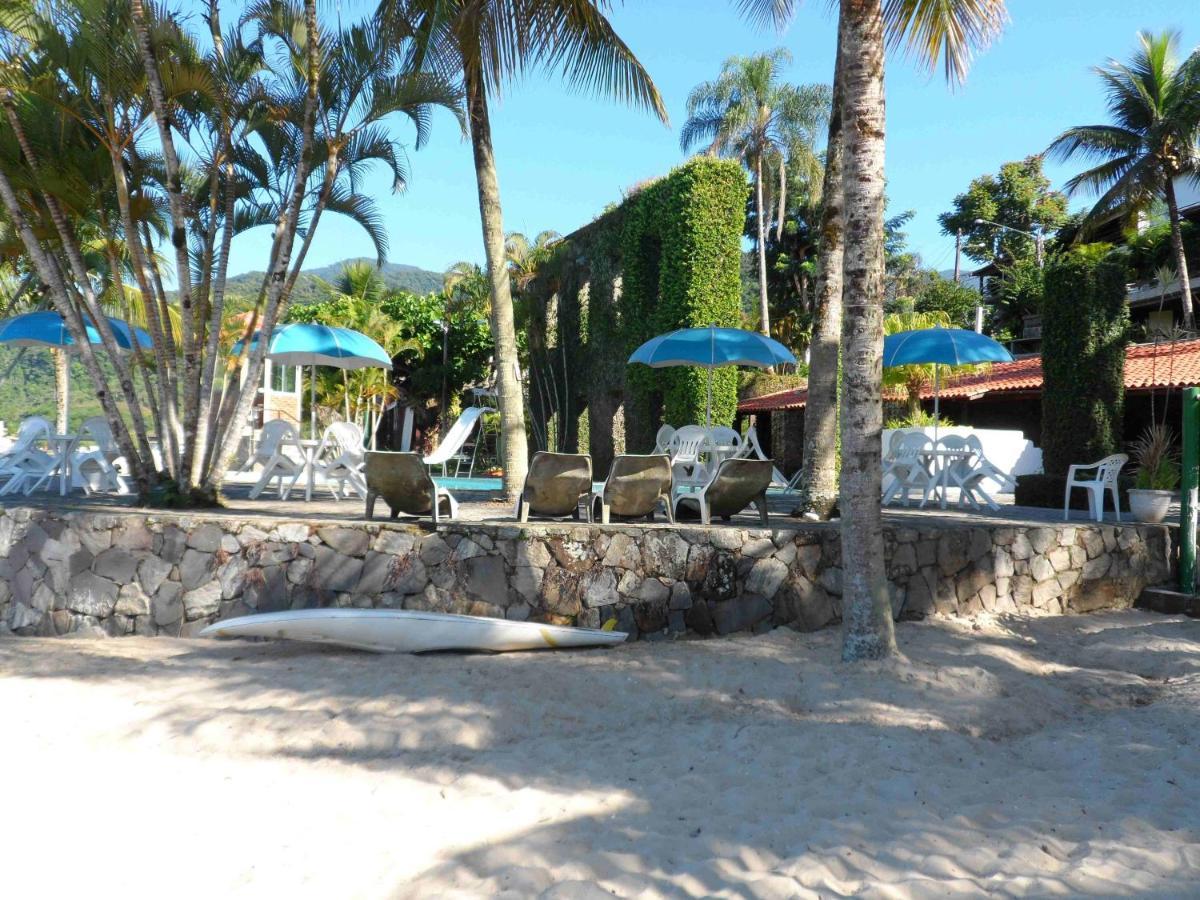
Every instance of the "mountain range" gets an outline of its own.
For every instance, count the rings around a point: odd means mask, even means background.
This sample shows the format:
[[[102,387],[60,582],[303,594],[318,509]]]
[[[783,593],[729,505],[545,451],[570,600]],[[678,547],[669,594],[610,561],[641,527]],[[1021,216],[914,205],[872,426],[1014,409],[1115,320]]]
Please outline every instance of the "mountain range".
[[[405,264],[386,262],[380,270],[380,274],[389,288],[407,291],[421,295],[442,290],[444,276],[440,273]],[[375,264],[373,259],[351,258],[321,267],[303,270],[297,280],[293,293],[293,302],[301,304],[315,302],[324,298],[325,293],[320,282],[330,283],[335,282],[346,265],[363,260]],[[263,281],[264,273],[260,271],[251,271],[227,278],[226,296],[250,298],[256,295]]]

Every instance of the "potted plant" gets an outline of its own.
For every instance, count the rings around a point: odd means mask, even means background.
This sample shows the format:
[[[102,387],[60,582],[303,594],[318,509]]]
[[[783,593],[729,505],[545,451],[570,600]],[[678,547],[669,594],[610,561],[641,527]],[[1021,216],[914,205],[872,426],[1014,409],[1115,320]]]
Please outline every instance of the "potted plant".
[[[1150,523],[1160,523],[1166,516],[1180,480],[1180,465],[1173,432],[1164,424],[1149,426],[1131,446],[1131,454],[1136,467],[1135,474],[1135,486],[1128,491],[1131,514],[1139,521]]]

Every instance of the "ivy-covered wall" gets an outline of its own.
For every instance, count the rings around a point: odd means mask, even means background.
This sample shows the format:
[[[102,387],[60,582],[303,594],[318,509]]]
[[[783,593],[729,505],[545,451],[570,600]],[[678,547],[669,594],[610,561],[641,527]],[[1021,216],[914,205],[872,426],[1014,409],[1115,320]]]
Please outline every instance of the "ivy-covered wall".
[[[1070,465],[1094,462],[1118,450],[1122,437],[1125,350],[1129,322],[1124,267],[1116,262],[1094,261],[1075,253],[1052,260],[1046,270],[1042,317],[1042,350],[1044,381],[1042,404],[1042,436],[1044,471],[1049,475],[1065,475]]]
[[[657,429],[665,422],[676,426],[704,421],[708,371],[697,368],[654,369],[625,362],[637,346],[655,335],[685,326],[740,326],[740,259],[748,186],[742,167],[730,161],[698,157],[629,195],[621,204],[561,241],[529,292],[530,399],[534,438],[553,449],[590,451],[597,477],[604,477],[615,453],[651,451]],[[737,371],[731,368],[713,372],[713,424],[731,424],[737,407]]]

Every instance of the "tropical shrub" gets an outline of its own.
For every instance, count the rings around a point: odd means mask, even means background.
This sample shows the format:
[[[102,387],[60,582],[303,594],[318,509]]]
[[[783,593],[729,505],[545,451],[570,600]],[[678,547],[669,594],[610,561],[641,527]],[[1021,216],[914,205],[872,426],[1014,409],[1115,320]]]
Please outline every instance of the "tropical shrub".
[[[1125,349],[1129,324],[1124,267],[1116,263],[1073,253],[1053,259],[1046,268],[1042,318],[1042,351],[1044,382],[1042,402],[1043,463],[1046,474],[1064,475],[1071,464],[1095,461],[1114,452],[1119,444],[1123,418]]]

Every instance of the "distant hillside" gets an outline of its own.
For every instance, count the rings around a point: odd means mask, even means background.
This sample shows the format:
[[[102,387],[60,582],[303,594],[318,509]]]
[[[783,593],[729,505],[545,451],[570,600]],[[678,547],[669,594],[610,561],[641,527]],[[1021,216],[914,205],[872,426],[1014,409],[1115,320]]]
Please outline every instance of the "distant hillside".
[[[444,275],[414,266],[397,263],[385,263],[380,273],[389,287],[422,295],[442,290]],[[293,302],[301,304],[319,301],[324,295],[320,282],[334,282],[340,275],[344,266],[359,260],[348,259],[318,268],[304,270],[297,280],[293,295]],[[227,295],[231,297],[253,297],[261,286],[264,273],[252,271],[227,278]]]

